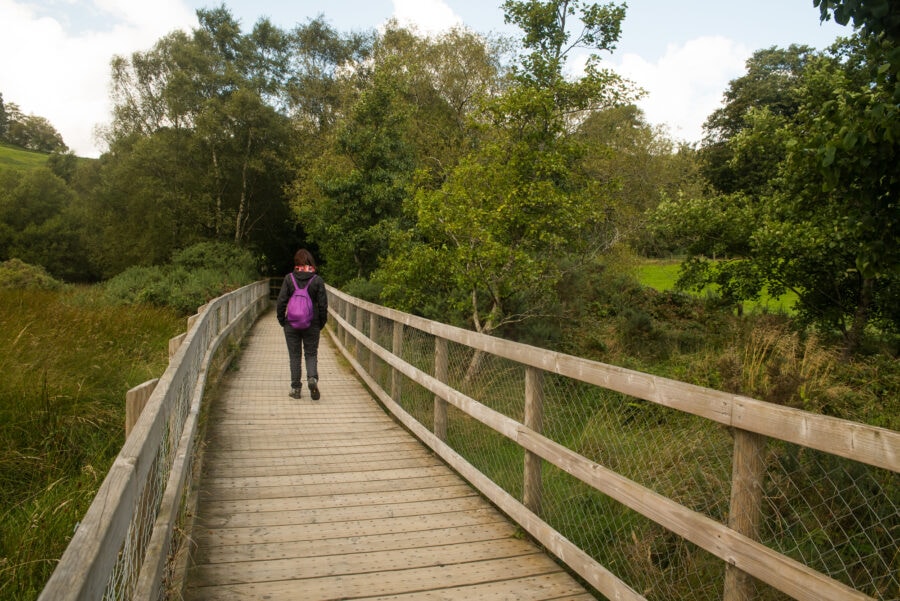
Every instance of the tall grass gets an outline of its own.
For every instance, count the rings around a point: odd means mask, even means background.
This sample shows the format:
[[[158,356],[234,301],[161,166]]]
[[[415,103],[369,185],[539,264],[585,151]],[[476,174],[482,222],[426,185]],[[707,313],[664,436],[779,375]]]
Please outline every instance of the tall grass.
[[[130,387],[162,374],[167,363],[167,340],[184,329],[184,322],[174,310],[137,305],[113,305],[101,289],[67,287],[60,291],[0,289],[0,432],[0,600],[36,599],[124,441],[124,394]]]

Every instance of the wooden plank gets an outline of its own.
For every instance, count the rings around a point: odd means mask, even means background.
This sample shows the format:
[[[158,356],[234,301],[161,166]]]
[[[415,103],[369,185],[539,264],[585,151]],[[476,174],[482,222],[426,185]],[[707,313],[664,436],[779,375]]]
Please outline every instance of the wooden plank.
[[[517,558],[512,558],[453,565],[384,572],[342,575],[308,579],[299,577],[289,580],[208,587],[191,588],[186,597],[188,601],[210,599],[224,601],[254,599],[266,599],[270,601],[303,599],[307,601],[330,600],[337,598],[348,598],[390,595],[492,582],[496,583],[559,572],[560,568],[548,559],[540,565]]]
[[[378,533],[370,535],[303,540],[274,543],[245,545],[234,545],[215,547],[207,545],[198,546],[197,565],[245,561],[249,562],[294,557],[313,557],[321,555],[336,555],[356,553],[379,553],[387,550],[426,547],[431,546],[438,542],[445,544],[501,540],[515,536],[518,530],[503,517],[497,521],[468,526],[393,533]]]
[[[299,496],[318,496],[332,494],[346,494],[389,491],[394,490],[423,489],[439,483],[455,484],[459,482],[459,478],[454,475],[448,474],[444,476],[421,479],[388,480],[370,481],[304,483],[291,486],[272,486],[250,487],[206,485],[203,492],[204,499],[209,499],[226,501],[252,498],[265,499]]]
[[[511,582],[495,582],[430,591],[417,591],[413,593],[387,596],[370,597],[367,601],[446,601],[450,599],[469,599],[481,601],[511,601],[510,588],[515,585],[515,601],[542,601],[546,600],[563,601],[595,601],[595,597],[587,593],[570,578],[558,573],[517,579]]]
[[[826,416],[798,411],[794,409],[739,396],[734,403],[733,425],[741,429],[764,434],[776,438],[900,473],[900,432],[861,424]]]
[[[286,476],[301,474],[332,473],[348,469],[373,471],[379,470],[441,466],[442,462],[433,456],[423,456],[421,457],[401,457],[382,459],[374,459],[360,458],[354,461],[338,457],[331,457],[317,461],[318,458],[295,462],[252,466],[236,466],[228,462],[221,461],[214,466],[210,466],[204,473],[211,478],[224,477],[239,478],[243,477]]]
[[[443,513],[439,514],[406,516],[388,519],[363,521],[353,520],[342,522],[329,522],[321,524],[293,524],[240,528],[225,528],[205,529],[201,527],[195,536],[196,539],[213,546],[259,544],[320,538],[341,537],[404,532],[415,532],[432,529],[440,529],[491,523],[501,519],[495,509],[484,507],[476,511]]]
[[[192,573],[192,586],[198,587],[295,579],[299,575],[306,579],[344,575],[394,571],[443,566],[500,559],[517,558],[523,562],[534,561],[534,556],[538,556],[545,565],[547,561],[533,545],[517,539],[502,539],[435,546],[385,550],[375,553],[360,552],[310,556],[248,562],[221,563],[198,566]],[[546,571],[546,566],[538,568]]]
[[[330,494],[319,496],[296,496],[271,499],[256,499],[223,501],[207,499],[204,504],[204,515],[213,516],[222,514],[227,515],[238,513],[259,513],[273,511],[314,510],[312,509],[376,505],[384,505],[430,501],[442,499],[456,499],[477,496],[476,492],[468,485],[461,482],[455,485],[411,490],[394,490],[366,493],[344,494]]]
[[[442,498],[434,500],[417,500],[387,504],[349,505],[351,506],[272,510],[264,512],[245,512],[228,514],[204,515],[203,519],[198,519],[198,524],[204,528],[252,528],[264,526],[278,526],[371,520],[384,520],[396,518],[428,515],[437,516],[452,512],[478,511],[484,508],[483,500],[476,496],[453,498]]]

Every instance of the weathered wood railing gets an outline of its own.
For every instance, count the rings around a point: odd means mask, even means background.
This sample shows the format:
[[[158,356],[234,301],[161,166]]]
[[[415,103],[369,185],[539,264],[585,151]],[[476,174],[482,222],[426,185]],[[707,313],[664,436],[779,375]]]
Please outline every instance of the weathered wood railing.
[[[386,407],[416,435],[588,583],[609,599],[796,599],[808,601],[900,598],[898,491],[900,433],[785,407],[490,337],[390,310],[330,289],[333,335],[341,350]],[[634,438],[649,447],[644,472],[660,457],[684,446],[667,465],[676,488],[691,471],[718,471],[721,481],[701,494],[687,493],[699,510],[668,496],[604,464],[623,461],[612,452],[620,430],[629,430],[636,415],[653,417]],[[761,543],[761,530],[790,530],[803,512],[825,522],[808,528],[810,541],[821,540],[821,549],[808,550],[809,541]],[[652,435],[669,427],[664,435],[705,432],[702,444],[688,439],[669,441],[666,448],[653,449]],[[629,512],[626,524],[612,533],[603,527],[620,510]],[[836,460],[848,466],[828,470],[826,483],[816,476],[819,455],[828,467]],[[863,548],[854,557],[830,534],[832,530]],[[629,564],[645,565],[646,577],[632,574],[629,583],[622,576]],[[713,449],[721,449],[721,467],[708,461]],[[876,511],[853,505],[859,499],[882,508]],[[575,439],[582,455],[563,443]],[[503,462],[520,452],[523,462]],[[668,589],[653,580],[673,580]],[[833,515],[844,505],[849,515]],[[613,419],[602,418],[608,405]],[[838,563],[836,571],[819,566]],[[812,483],[790,481],[801,476]],[[697,482],[716,481],[706,475]]]
[[[170,346],[170,364],[161,378],[129,398],[145,405],[139,413],[132,407],[129,411],[127,428],[131,430],[122,448],[39,599],[44,601],[118,599],[160,599],[165,593],[165,571],[174,548],[173,534],[190,482],[195,441],[204,389],[211,364],[221,346],[228,341],[241,338],[269,303],[269,284],[262,280],[211,301],[189,319],[187,333],[175,338]]]

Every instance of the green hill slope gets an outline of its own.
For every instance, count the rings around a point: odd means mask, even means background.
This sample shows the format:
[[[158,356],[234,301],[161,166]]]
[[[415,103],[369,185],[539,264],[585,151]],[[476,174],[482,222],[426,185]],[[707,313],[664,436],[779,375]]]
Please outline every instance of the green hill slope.
[[[25,150],[21,148],[4,144],[0,144],[0,168],[9,167],[19,169],[31,169],[45,165],[49,156],[47,153],[37,152]]]

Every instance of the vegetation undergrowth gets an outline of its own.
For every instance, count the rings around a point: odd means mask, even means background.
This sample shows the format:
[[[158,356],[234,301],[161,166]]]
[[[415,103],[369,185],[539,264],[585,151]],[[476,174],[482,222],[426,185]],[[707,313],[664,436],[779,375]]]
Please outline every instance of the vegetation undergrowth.
[[[142,304],[128,305],[112,303],[100,287],[62,285],[58,281],[47,289],[44,272],[34,271],[30,277],[18,263],[13,270],[6,262],[0,266],[0,276],[16,273],[16,287],[0,286],[0,426],[0,599],[33,599],[40,592],[101,483],[124,439],[124,397],[128,389],[162,374],[167,364],[167,340],[184,329],[184,320],[175,310]]]
[[[204,303],[259,279],[255,257],[248,251],[228,243],[202,242],[176,253],[169,264],[158,266],[133,266],[105,283],[105,288],[111,300],[125,304],[140,303],[171,307],[183,315],[193,314]]]

